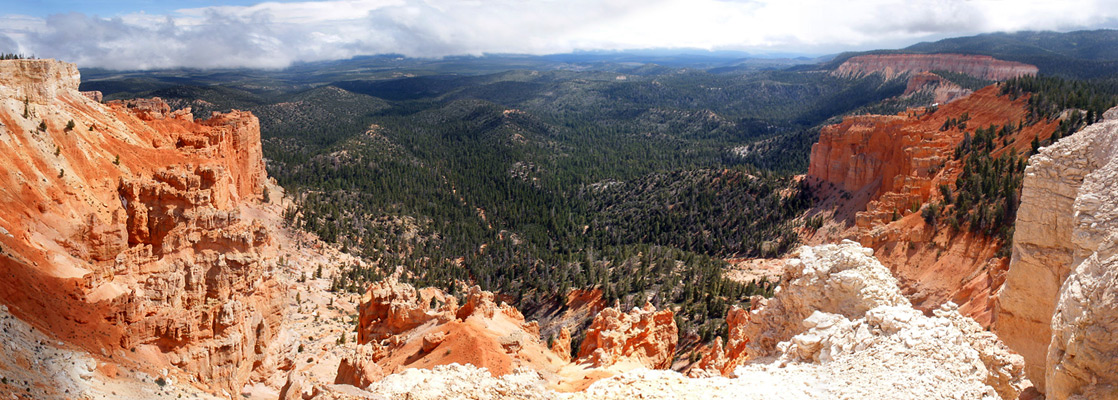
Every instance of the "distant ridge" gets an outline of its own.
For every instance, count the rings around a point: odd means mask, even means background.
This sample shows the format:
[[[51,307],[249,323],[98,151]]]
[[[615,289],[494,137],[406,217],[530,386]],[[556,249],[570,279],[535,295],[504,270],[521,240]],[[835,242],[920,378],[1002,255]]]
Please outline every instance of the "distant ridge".
[[[1093,30],[1062,33],[1047,31],[1040,32],[1030,31],[1011,33],[994,33],[946,39],[933,42],[923,42],[902,49],[892,50],[877,50],[865,52],[846,52],[835,57],[832,61],[821,66],[824,70],[833,70],[853,57],[872,54],[929,54],[950,53],[984,55],[1002,60],[1019,62],[1038,66],[1040,74],[1060,76],[1065,78],[1084,79],[1102,78],[1118,74],[1118,30]]]

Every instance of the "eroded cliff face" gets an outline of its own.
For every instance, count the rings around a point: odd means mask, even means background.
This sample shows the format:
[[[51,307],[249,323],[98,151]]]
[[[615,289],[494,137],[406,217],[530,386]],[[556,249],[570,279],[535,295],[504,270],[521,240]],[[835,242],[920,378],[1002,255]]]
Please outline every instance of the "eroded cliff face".
[[[1036,75],[1038,71],[1037,67],[1022,63],[999,60],[989,56],[952,54],[883,54],[881,55],[865,55],[853,57],[839,66],[832,74],[845,77],[858,77],[874,74],[882,74],[887,80],[911,73],[939,70],[965,74],[983,79],[998,81],[1025,75]]]
[[[1118,269],[1114,256],[1114,232],[1118,232],[1118,191],[1113,187],[1118,170],[1118,111],[1112,110],[1104,114],[1105,119],[1047,147],[1031,158],[1024,180],[1008,276],[998,295],[998,311],[995,329],[1007,344],[1026,358],[1028,376],[1041,391],[1058,400],[1073,395],[1113,397],[1118,384],[1113,355],[1118,348],[1116,313],[1115,273]]]
[[[999,95],[999,87],[990,86],[929,113],[922,109],[889,116],[870,115],[846,117],[841,123],[822,128],[818,143],[813,146],[807,180],[814,183],[822,197],[832,199],[825,207],[837,223],[828,225],[805,238],[810,243],[832,242],[844,238],[854,239],[875,250],[878,257],[897,276],[904,291],[918,309],[932,310],[949,301],[959,304],[962,312],[987,326],[993,321],[994,293],[1003,281],[1008,260],[997,256],[999,245],[994,239],[968,232],[956,233],[946,227],[929,226],[918,213],[924,205],[942,198],[938,188],[942,183],[952,187],[963,168],[963,160],[952,159],[955,149],[968,133],[979,127],[1000,126],[1011,123],[1018,127],[1027,115],[1026,98],[1013,99]],[[1044,141],[1056,128],[1058,121],[1041,121],[996,140],[995,157],[1012,152],[1027,154],[1034,136]],[[966,128],[941,129],[948,119],[960,120],[966,114]]]
[[[0,60],[0,238],[4,275],[0,277],[0,299],[15,315],[67,343],[126,365],[132,359],[182,369],[186,377],[210,389],[235,393],[265,359],[280,322],[282,286],[274,277],[274,250],[272,234],[250,215],[265,185],[258,120],[249,113],[233,112],[197,122],[187,109],[173,112],[160,99],[104,105],[78,91],[79,75],[74,65],[50,60]]]

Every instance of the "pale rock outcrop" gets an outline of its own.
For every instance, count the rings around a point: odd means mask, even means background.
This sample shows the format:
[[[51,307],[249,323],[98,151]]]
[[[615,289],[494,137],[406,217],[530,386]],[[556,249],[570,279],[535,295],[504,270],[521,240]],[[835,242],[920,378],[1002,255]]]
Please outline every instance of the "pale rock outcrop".
[[[80,74],[75,64],[59,62],[52,60],[5,60],[0,65],[0,87],[4,88],[4,97],[8,97],[21,102],[25,100],[32,104],[46,105],[51,103],[60,96],[78,92],[80,81]]]
[[[342,359],[334,383],[350,385],[363,388],[376,381],[384,375],[376,361],[383,358],[384,354],[378,354],[382,349],[366,344],[358,345],[353,352]]]
[[[1112,233],[1089,258],[1078,265],[1063,285],[1052,322],[1052,337],[1046,360],[1046,398],[1055,399],[1079,398],[1084,399],[1118,399],[1118,332],[1118,233]]]
[[[1118,324],[1103,317],[1114,301],[1102,286],[1108,278],[1105,265],[1110,265],[1106,254],[1095,254],[1118,229],[1118,192],[1112,186],[1118,173],[1118,110],[1109,110],[1104,121],[1092,125],[1043,149],[1030,159],[1022,186],[1021,204],[1016,222],[1012,257],[1006,281],[998,293],[996,331],[1002,340],[1026,359],[1026,373],[1041,392],[1047,392],[1046,375],[1060,379],[1060,396],[1075,393],[1084,382],[1105,385],[1108,378],[1094,369],[1075,365],[1087,365],[1107,352],[1106,336],[1082,335],[1087,331],[1099,333],[1113,331]],[[1067,282],[1069,275],[1081,268],[1083,275]],[[1112,371],[1115,347],[1109,347]],[[1068,350],[1076,356],[1067,358]],[[1061,306],[1058,318],[1053,317]]]
[[[500,377],[494,377],[483,368],[453,363],[446,365],[441,365],[429,370],[421,369],[410,369],[398,374],[394,374],[368,387],[367,391],[391,398],[429,399],[554,399],[558,395],[545,388],[545,382],[536,371],[528,369],[520,369]]]
[[[780,286],[770,300],[754,296],[753,305],[747,315],[741,310],[731,310],[727,318],[731,332],[728,347],[734,349],[744,346],[742,354],[734,354],[730,359],[754,358],[772,355],[777,349],[777,344],[786,341],[803,330],[803,321],[816,312],[836,314],[849,318],[859,318],[869,310],[879,306],[909,306],[909,301],[897,290],[897,280],[872,255],[873,251],[846,240],[841,246],[803,247],[797,258],[788,261]]]
[[[959,314],[956,304],[948,303],[938,309],[934,310],[933,314],[937,317],[949,320],[955,328],[959,329],[963,334],[970,347],[978,351],[979,358],[987,369],[988,373],[986,383],[992,387],[1004,398],[1014,398],[1030,386],[1031,382],[1027,380],[1024,370],[1025,365],[1024,360],[1021,356],[1015,353],[993,333],[985,329],[972,319]]]
[[[587,362],[596,367],[606,367],[626,361],[633,362],[649,368],[662,369],[670,367],[678,339],[678,331],[672,310],[657,311],[651,304],[647,304],[642,308],[635,308],[628,313],[624,313],[615,308],[606,308],[599,313],[587,329],[578,353],[580,362]]]
[[[730,326],[730,340],[724,348],[718,342],[698,367],[741,378],[771,372],[774,366],[804,369],[805,376],[793,379],[801,383],[827,376],[837,382],[831,389],[804,394],[811,399],[832,396],[836,398],[854,398],[854,389],[884,397],[890,387],[907,381],[911,392],[889,394],[900,398],[932,398],[956,392],[964,398],[982,398],[994,395],[1014,399],[1028,384],[1022,377],[1023,362],[970,319],[959,315],[956,307],[949,303],[928,317],[915,310],[901,294],[895,279],[872,255],[872,250],[846,240],[843,244],[801,248],[798,257],[787,262],[784,277],[773,298],[766,300],[755,298],[752,310],[733,309],[727,319]],[[927,375],[940,377],[933,381]]]
[[[279,395],[279,400],[303,400],[304,396],[304,391],[307,387],[306,379],[292,370],[288,375],[287,381],[281,389]]]

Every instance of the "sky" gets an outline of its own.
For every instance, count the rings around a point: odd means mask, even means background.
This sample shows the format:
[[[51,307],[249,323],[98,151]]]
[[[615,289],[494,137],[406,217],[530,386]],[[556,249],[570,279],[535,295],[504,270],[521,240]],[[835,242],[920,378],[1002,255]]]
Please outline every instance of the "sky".
[[[423,0],[231,1],[85,0],[3,0],[0,9],[0,52],[17,52],[43,58],[56,58],[87,67],[130,70],[172,68],[283,68],[293,63],[341,59],[374,54],[401,54],[412,57],[433,57],[503,53],[551,54],[581,51],[677,48],[740,51],[756,54],[792,54],[819,55],[851,50],[902,47],[922,41],[983,33],[1034,30],[1064,31],[1118,27],[1118,0],[568,0]]]

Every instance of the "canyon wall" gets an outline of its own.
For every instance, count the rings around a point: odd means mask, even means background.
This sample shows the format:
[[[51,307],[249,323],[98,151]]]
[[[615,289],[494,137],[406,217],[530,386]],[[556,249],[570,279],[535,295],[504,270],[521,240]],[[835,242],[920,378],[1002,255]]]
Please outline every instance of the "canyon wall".
[[[996,330],[1007,344],[1025,357],[1029,377],[1039,390],[1058,400],[1076,394],[1114,393],[1118,378],[1114,373],[1114,353],[1118,348],[1116,313],[1115,272],[1118,268],[1113,257],[1113,234],[1118,231],[1118,192],[1113,186],[1118,172],[1118,111],[1112,110],[1104,114],[1105,119],[1047,147],[1031,158],[1024,180],[1008,277],[998,294]]]
[[[5,272],[0,278],[0,299],[16,316],[66,342],[126,366],[138,361],[182,369],[186,378],[214,390],[238,391],[256,367],[266,363],[267,348],[278,332],[283,285],[275,278],[273,234],[250,215],[258,203],[266,180],[261,151],[259,123],[252,114],[236,111],[196,122],[189,109],[172,112],[160,99],[102,104],[94,96],[78,93],[79,73],[74,65],[50,60],[0,60],[0,262]]]
[[[957,233],[945,226],[929,226],[919,213],[923,205],[943,199],[937,188],[941,185],[952,187],[963,168],[963,161],[953,159],[954,150],[968,133],[979,127],[1000,126],[1011,123],[1018,127],[1027,115],[1026,98],[1011,99],[1000,95],[998,86],[990,86],[958,100],[940,106],[933,112],[929,109],[913,109],[897,115],[864,115],[847,117],[840,123],[822,128],[819,140],[812,148],[807,181],[814,184],[820,196],[831,199],[827,206],[835,222],[806,236],[807,243],[825,243],[845,238],[854,239],[875,250],[881,262],[890,268],[901,282],[902,289],[918,309],[932,310],[949,301],[959,304],[962,312],[988,327],[993,319],[994,293],[1003,281],[1008,260],[998,255],[1000,244],[992,238],[966,231]],[[1026,155],[1034,137],[1044,140],[1056,129],[1057,121],[1040,121],[995,141],[994,157],[1013,152]],[[965,125],[942,129],[949,119],[966,121]]]
[[[878,55],[863,55],[850,58],[833,71],[832,74],[843,77],[860,77],[873,74],[881,74],[887,80],[912,73],[941,70],[969,75],[982,79],[998,81],[1025,75],[1036,75],[1038,71],[1037,67],[1023,63],[999,60],[989,56],[952,54],[880,54]]]

